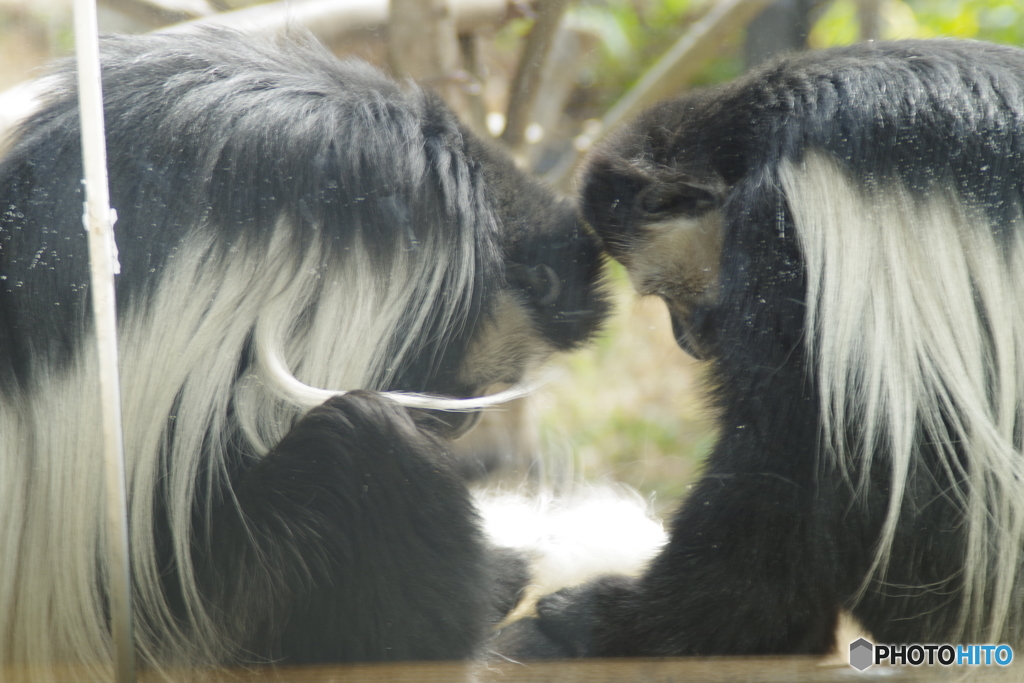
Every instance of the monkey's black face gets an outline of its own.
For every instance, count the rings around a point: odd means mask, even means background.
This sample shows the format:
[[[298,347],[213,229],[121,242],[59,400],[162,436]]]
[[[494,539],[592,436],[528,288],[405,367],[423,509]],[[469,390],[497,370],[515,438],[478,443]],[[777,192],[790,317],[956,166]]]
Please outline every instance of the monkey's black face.
[[[596,153],[585,175],[582,197],[584,215],[603,239],[608,252],[625,266],[638,294],[659,296],[667,304],[676,341],[683,350],[700,360],[715,355],[716,344],[712,321],[714,308],[720,297],[719,267],[722,241],[722,206],[726,191],[726,184],[716,173],[698,164],[684,165],[641,129],[630,132]]]
[[[484,388],[493,383],[511,384],[520,381],[525,373],[546,360],[555,352],[573,349],[590,338],[601,324],[609,307],[602,287],[603,257],[599,239],[580,221],[577,210],[570,202],[553,197],[550,190],[523,174],[507,157],[474,138],[469,138],[467,145],[480,165],[487,185],[487,198],[498,219],[498,236],[505,274],[488,314],[471,341],[459,373],[460,383]]]
[[[608,306],[602,284],[602,255],[597,237],[586,232],[568,205],[552,207],[554,215],[547,223],[532,224],[533,233],[522,235],[515,227],[511,250],[506,243],[506,266],[504,287],[497,292],[490,311],[473,337],[462,363],[458,377],[460,384],[471,385],[484,389],[495,383],[514,384],[557,352],[570,350],[590,339],[605,318]]]

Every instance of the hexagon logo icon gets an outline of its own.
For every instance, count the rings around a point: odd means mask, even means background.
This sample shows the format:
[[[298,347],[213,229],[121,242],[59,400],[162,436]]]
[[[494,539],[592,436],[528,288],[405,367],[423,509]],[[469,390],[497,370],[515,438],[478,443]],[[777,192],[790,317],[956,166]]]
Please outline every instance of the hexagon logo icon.
[[[850,665],[860,671],[864,670],[873,664],[873,647],[872,643],[863,638],[860,638],[850,644],[850,650],[849,661]]]

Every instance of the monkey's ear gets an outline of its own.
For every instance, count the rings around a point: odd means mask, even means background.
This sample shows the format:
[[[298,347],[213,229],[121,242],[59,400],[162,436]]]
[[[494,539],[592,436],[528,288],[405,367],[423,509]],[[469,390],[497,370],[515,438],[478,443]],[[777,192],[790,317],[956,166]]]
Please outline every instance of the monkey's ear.
[[[562,284],[556,272],[548,264],[529,265],[514,263],[507,268],[507,277],[509,284],[523,291],[529,298],[531,302],[539,306],[547,306],[553,304],[561,294]]]

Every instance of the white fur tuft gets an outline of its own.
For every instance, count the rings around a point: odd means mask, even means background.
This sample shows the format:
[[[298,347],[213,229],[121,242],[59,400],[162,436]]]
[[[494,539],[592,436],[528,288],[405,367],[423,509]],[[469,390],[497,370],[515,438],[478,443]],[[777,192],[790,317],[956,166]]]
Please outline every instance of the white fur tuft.
[[[484,492],[478,495],[478,503],[483,516],[485,532],[494,544],[524,551],[531,559],[532,579],[529,591],[536,598],[564,587],[577,585],[602,574],[639,575],[668,540],[660,521],[654,517],[647,502],[636,492],[624,486],[579,485],[569,494],[562,496],[549,493],[526,494],[516,493]]]

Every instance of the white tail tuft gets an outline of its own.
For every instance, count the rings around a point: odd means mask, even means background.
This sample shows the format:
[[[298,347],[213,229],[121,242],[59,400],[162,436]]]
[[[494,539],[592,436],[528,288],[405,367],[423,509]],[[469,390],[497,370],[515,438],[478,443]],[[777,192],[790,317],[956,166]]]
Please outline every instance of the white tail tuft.
[[[564,587],[577,585],[602,574],[639,575],[668,540],[660,521],[652,514],[649,504],[635,491],[623,485],[577,485],[571,493],[561,496],[546,492],[536,494],[485,492],[478,495],[478,503],[483,516],[485,530],[492,543],[521,550],[530,555],[533,577],[529,591],[538,597]]]

